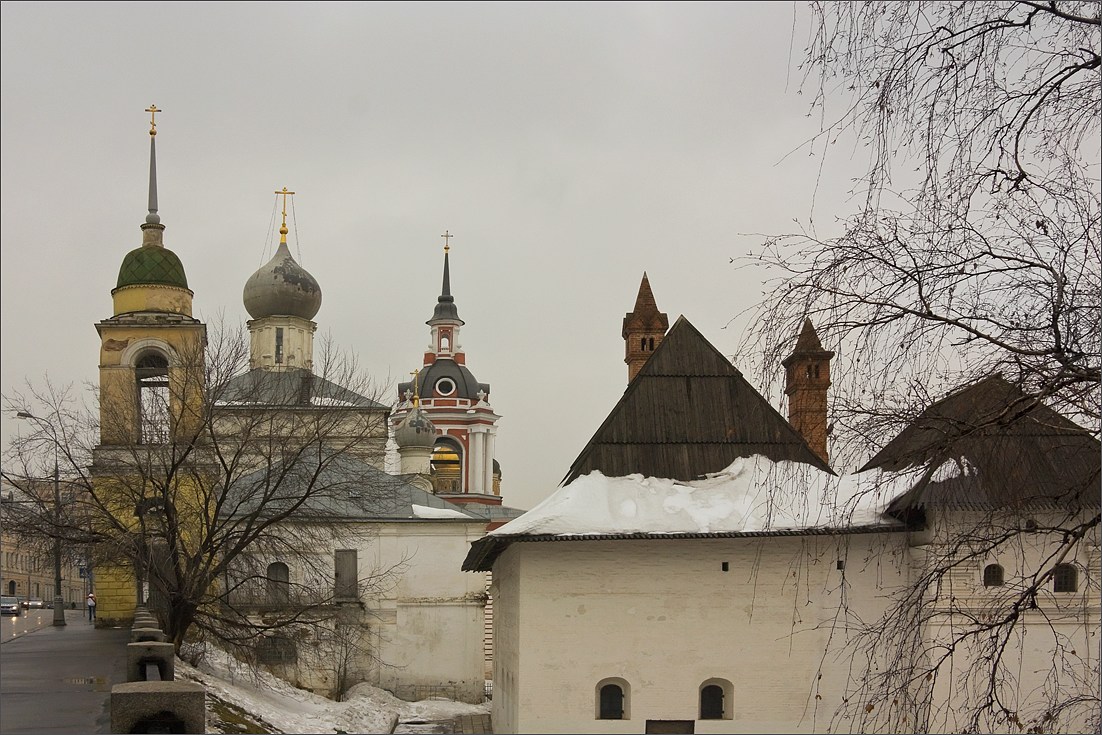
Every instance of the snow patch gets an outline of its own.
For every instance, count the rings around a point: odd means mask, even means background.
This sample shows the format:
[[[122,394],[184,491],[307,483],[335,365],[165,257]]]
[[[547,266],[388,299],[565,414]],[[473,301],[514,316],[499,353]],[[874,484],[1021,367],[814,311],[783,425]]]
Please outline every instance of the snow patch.
[[[921,474],[921,470],[905,473],[873,470],[854,475],[836,476],[803,463],[784,461],[775,462],[761,455],[738,459],[722,471],[688,482],[632,474],[624,477],[608,477],[597,471],[579,478],[554,493],[527,513],[489,533],[498,536],[549,534],[563,535],[712,533],[784,531],[817,528],[842,528],[897,525],[882,513],[892,499],[911,487]]]
[[[446,518],[460,518],[469,519],[472,517],[456,509],[437,508],[412,504],[413,515],[419,518],[431,519]]]
[[[365,684],[359,684],[350,688],[344,701],[336,702],[295,687],[265,671],[256,671],[219,649],[208,647],[203,662],[196,668],[177,658],[175,664],[176,676],[199,682],[216,695],[285,733],[319,733],[343,731],[353,733],[389,733],[399,719],[444,720],[467,714],[489,714],[489,706],[434,699],[417,702],[406,702],[381,689]]]

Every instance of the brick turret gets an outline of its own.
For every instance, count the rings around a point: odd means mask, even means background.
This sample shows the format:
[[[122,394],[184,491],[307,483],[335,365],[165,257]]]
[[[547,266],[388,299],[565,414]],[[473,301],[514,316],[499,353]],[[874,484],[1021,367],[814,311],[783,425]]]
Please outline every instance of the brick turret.
[[[625,341],[625,362],[628,366],[628,383],[632,381],[653,352],[661,343],[669,326],[667,314],[658,311],[646,272],[644,272],[633,311],[625,315],[622,330],[622,336]]]
[[[792,354],[781,363],[786,370],[786,385],[785,392],[788,397],[789,423],[804,437],[811,449],[829,463],[827,446],[828,425],[827,416],[827,392],[830,385],[830,360],[835,356],[834,352],[824,350],[810,320],[806,318]]]

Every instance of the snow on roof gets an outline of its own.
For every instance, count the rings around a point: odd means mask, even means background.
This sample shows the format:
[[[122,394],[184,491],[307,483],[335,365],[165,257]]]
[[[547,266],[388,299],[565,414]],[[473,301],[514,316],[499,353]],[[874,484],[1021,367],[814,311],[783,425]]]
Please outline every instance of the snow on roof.
[[[447,508],[438,508],[419,505],[415,504],[411,504],[412,511],[415,517],[419,518],[428,519],[454,518],[471,519],[470,516],[458,510]]]
[[[490,536],[508,537],[521,535],[692,534],[785,531],[822,528],[839,529],[874,526],[895,526],[899,524],[882,513],[892,498],[910,488],[916,478],[912,473],[885,473],[878,470],[839,477],[801,462],[773,461],[760,455],[737,459],[723,471],[689,482],[635,475],[608,478],[596,470],[564,486],[524,515],[490,532]]]

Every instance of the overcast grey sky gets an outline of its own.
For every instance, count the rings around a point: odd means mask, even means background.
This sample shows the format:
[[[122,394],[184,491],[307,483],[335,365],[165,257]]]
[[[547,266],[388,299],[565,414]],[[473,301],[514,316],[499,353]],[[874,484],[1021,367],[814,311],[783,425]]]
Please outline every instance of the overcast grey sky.
[[[451,269],[469,368],[491,387],[491,403],[500,414],[498,448],[506,504],[529,508],[552,491],[627,385],[620,328],[646,269],[661,310],[689,318],[723,353],[736,352],[744,325],[733,317],[758,302],[763,284],[728,263],[770,234],[790,231],[813,215],[821,235],[856,206],[846,194],[862,159],[848,150],[834,151],[821,171],[819,157],[795,149],[818,130],[796,68],[808,34],[801,8],[789,3],[110,3],[3,3],[2,8],[2,214],[2,335],[0,379],[5,394],[48,373],[55,385],[96,380],[99,342],[93,323],[111,315],[111,293],[123,255],[138,244],[146,207],[149,104],[158,105],[159,198],[166,243],[184,262],[198,318],[243,323],[242,286],[272,252],[274,189],[296,190],[291,249],[324,290],[317,324],[382,380],[397,381],[419,366],[440,281],[443,230],[453,232]],[[15,422],[1,421],[5,443]]]

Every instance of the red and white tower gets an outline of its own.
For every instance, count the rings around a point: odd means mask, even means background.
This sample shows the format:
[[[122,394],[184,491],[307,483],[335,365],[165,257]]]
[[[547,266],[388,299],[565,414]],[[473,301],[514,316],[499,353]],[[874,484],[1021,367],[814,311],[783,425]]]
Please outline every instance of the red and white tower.
[[[424,354],[422,367],[411,381],[398,384],[399,402],[392,416],[392,426],[397,429],[411,411],[417,410],[428,418],[435,430],[435,439],[429,465],[429,473],[434,493],[452,503],[477,503],[500,505],[500,471],[494,457],[498,416],[490,405],[490,385],[477,381],[466,365],[466,357],[458,337],[464,322],[459,317],[450,288],[449,247],[445,244],[442,288],[432,318],[426,322],[431,328],[431,343]],[[406,461],[402,438],[396,435],[405,473],[415,464]],[[443,236],[447,242],[451,235],[446,232]]]

